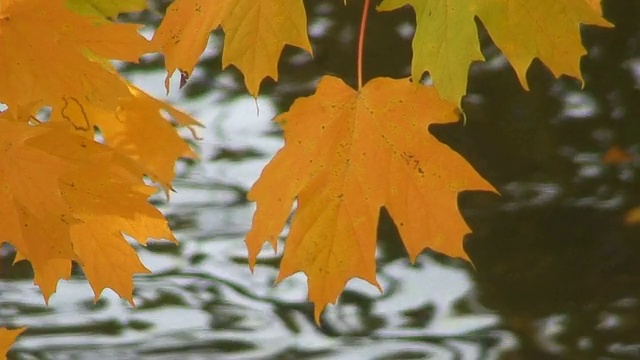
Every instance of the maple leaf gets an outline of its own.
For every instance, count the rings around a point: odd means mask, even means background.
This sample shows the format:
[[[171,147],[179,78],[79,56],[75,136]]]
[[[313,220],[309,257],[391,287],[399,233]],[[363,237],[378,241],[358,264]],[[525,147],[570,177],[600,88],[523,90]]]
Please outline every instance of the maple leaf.
[[[172,124],[163,116],[163,112],[168,113],[179,125],[188,127],[194,136],[193,126],[203,126],[187,114],[166,103],[151,96],[133,85],[129,85],[131,97],[120,99],[118,108],[114,111],[99,108],[73,98],[63,99],[63,104],[57,107],[62,111],[52,113],[51,121],[63,123],[69,125],[69,130],[93,140],[94,135],[94,127],[98,127],[101,131],[106,144],[135,161],[142,171],[152,179],[160,184],[167,191],[171,189],[171,183],[175,175],[174,168],[176,159],[180,157],[193,158],[197,157],[191,148],[179,135]]]
[[[34,274],[34,284],[38,286],[40,289],[46,302],[56,290],[59,280],[69,280],[71,276],[72,265],[70,260],[66,259],[52,259],[44,261],[41,265],[38,266],[38,270]],[[21,261],[29,261],[17,250],[13,263],[14,264]]]
[[[80,99],[107,109],[116,109],[120,97],[130,96],[127,85],[120,76],[106,69],[95,57],[135,61],[150,48],[149,42],[137,33],[138,25],[106,23],[94,24],[88,19],[73,12],[65,6],[63,0],[36,0],[22,1],[14,0],[0,2],[0,76],[4,80],[0,86],[0,99],[13,111],[19,110],[31,113],[44,106],[59,103],[63,97]]]
[[[123,13],[138,12],[144,10],[148,7],[147,0],[67,0],[67,6],[78,14],[100,18],[114,18]]]
[[[247,197],[258,204],[252,227],[246,238],[252,268],[265,240],[274,246],[297,197],[298,205],[285,246],[278,281],[298,271],[304,271],[308,277],[310,300],[314,302],[316,321],[326,304],[333,303],[350,277],[359,277],[378,287],[375,272],[375,240],[380,208],[385,205],[394,220],[412,261],[426,247],[456,257],[466,258],[461,243],[462,236],[470,230],[460,217],[456,200],[459,192],[466,189],[495,190],[463,158],[429,134],[426,127],[433,123],[448,123],[457,121],[454,105],[440,99],[433,88],[413,84],[406,80],[375,78],[357,92],[337,78],[326,76],[321,80],[315,95],[296,100],[290,110],[276,118],[284,130],[285,145],[265,168]]]
[[[484,59],[481,53],[474,17],[478,16],[494,41],[514,68],[523,87],[528,90],[526,72],[533,59],[538,58],[545,63],[556,77],[562,74],[569,75],[581,80],[580,59],[586,52],[582,45],[580,35],[580,24],[590,24],[609,27],[613,25],[601,17],[600,7],[592,0],[541,0],[533,2],[526,0],[384,0],[377,8],[382,11],[392,10],[409,4],[415,9],[417,26],[413,42],[412,79],[417,82],[427,70],[443,98],[458,104],[466,92],[468,68],[473,61]]]
[[[0,190],[0,216],[3,220],[0,238],[11,242],[18,251],[35,263],[42,263],[55,258],[73,258],[73,251],[66,228],[76,221],[62,198],[56,182],[44,174],[56,175],[65,168],[64,161],[25,144],[30,139],[37,139],[50,131],[44,127],[31,127],[26,124],[0,120],[0,176],[3,180]],[[43,238],[48,239],[47,246],[42,246],[39,240]]]
[[[174,127],[161,115],[164,110],[180,125],[191,128],[202,125],[185,113],[166,103],[152,97],[139,89],[132,86],[131,91],[134,97],[130,99],[124,99],[115,113],[102,111],[101,115],[96,118],[98,127],[102,130],[106,143],[135,161],[141,166],[144,173],[162,185],[164,189],[168,191],[175,176],[174,167],[176,159],[180,157],[193,158],[198,157],[189,146],[177,133]]]
[[[168,92],[170,78],[176,70],[180,70],[188,79],[206,46],[211,31],[215,30],[220,24],[225,13],[228,0],[213,1],[191,0],[176,0],[167,8],[164,18],[154,34],[152,42],[156,47],[161,48],[165,58],[165,67],[167,74],[165,81],[165,86]]]
[[[6,355],[10,348],[13,344],[19,335],[26,330],[26,327],[23,327],[15,329],[9,329],[2,327],[0,330],[0,358],[6,359]]]
[[[0,230],[0,238],[11,243],[20,254],[18,259],[25,258],[31,262],[35,273],[36,282],[41,288],[46,301],[54,290],[59,279],[68,277],[71,261],[77,261],[82,267],[97,297],[104,287],[110,287],[125,299],[132,301],[132,274],[149,272],[140,262],[135,252],[123,237],[122,232],[145,244],[148,238],[160,238],[175,241],[162,214],[148,202],[148,197],[157,190],[144,184],[140,168],[127,157],[104,145],[71,133],[62,124],[51,122],[33,126],[23,123],[0,119],[0,176],[3,180],[0,195],[0,215],[3,219],[3,226]]]
[[[169,78],[177,68],[189,77],[205,47],[211,31],[222,25],[225,35],[222,58],[223,69],[232,64],[241,70],[245,77],[245,84],[250,94],[257,97],[262,79],[268,76],[278,80],[277,66],[282,49],[287,44],[299,47],[310,53],[312,52],[307,33],[306,14],[302,1],[298,0],[289,1],[273,0],[226,0],[214,1],[192,0],[176,0],[169,7],[162,22],[154,35],[152,42],[157,46],[161,47],[165,55],[165,67],[168,73],[164,85],[169,89]]]

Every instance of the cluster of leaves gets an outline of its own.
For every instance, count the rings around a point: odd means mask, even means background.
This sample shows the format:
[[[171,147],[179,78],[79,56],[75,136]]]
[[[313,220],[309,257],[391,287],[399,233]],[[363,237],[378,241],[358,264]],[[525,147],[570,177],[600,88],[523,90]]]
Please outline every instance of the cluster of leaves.
[[[482,60],[475,20],[479,19],[515,69],[523,86],[527,87],[526,72],[534,58],[539,58],[557,75],[566,74],[580,79],[580,57],[586,53],[580,41],[580,24],[611,26],[601,15],[599,2],[592,0],[545,0],[534,4],[525,0],[425,1],[384,0],[377,10],[390,11],[408,4],[415,8],[417,25],[413,42],[412,79],[375,78],[360,89],[351,89],[339,79],[328,76],[321,79],[314,95],[296,100],[289,111],[275,118],[284,131],[285,145],[268,165],[249,193],[249,199],[257,203],[257,210],[246,239],[252,268],[266,240],[274,248],[295,200],[297,209],[287,238],[278,281],[300,270],[308,276],[310,301],[314,301],[316,321],[326,304],[334,302],[350,278],[357,276],[378,287],[375,274],[376,227],[381,206],[386,207],[395,222],[412,261],[426,247],[454,257],[467,258],[461,246],[462,235],[469,231],[457,208],[457,194],[465,189],[494,190],[464,159],[438,142],[426,129],[433,123],[450,123],[458,120],[457,109],[466,90],[468,68],[472,62]],[[284,43],[309,50],[302,2],[230,0],[213,3],[195,0],[177,0],[172,3],[154,39],[162,43],[168,74],[178,69],[187,77],[205,46],[209,31],[221,25],[225,35],[222,59],[224,68],[232,63],[241,70],[250,93],[257,96],[261,80],[268,76],[277,80],[277,63]],[[435,86],[422,86],[419,81],[427,70]]]
[[[127,82],[111,65],[110,60],[137,61],[143,54],[156,51],[151,43],[139,34],[140,25],[114,23],[111,18],[124,11],[137,11],[146,8],[145,1],[95,2],[83,0],[7,0],[0,4],[0,70],[4,79],[0,87],[0,101],[6,106],[0,115],[0,215],[3,219],[0,240],[12,244],[17,253],[15,261],[28,260],[33,268],[35,281],[47,301],[56,288],[58,280],[70,278],[73,261],[80,265],[97,298],[107,286],[132,303],[133,274],[149,272],[123,234],[143,244],[150,238],[175,240],[163,216],[147,199],[158,189],[145,183],[145,175],[169,192],[174,174],[174,162],[179,157],[195,157],[194,153],[175,131],[175,125],[196,126],[198,122],[170,105],[154,98]],[[168,113],[172,119],[164,118],[163,113]]]
[[[19,259],[29,260],[46,300],[55,290],[58,280],[69,278],[72,260],[80,264],[97,297],[106,286],[132,301],[132,274],[146,272],[123,233],[143,244],[150,238],[174,239],[163,216],[146,201],[157,189],[144,183],[145,175],[169,192],[176,158],[196,156],[174,131],[174,125],[195,126],[199,123],[173,107],[150,96],[120,77],[109,60],[137,61],[144,53],[161,52],[165,57],[167,90],[171,75],[178,69],[186,82],[206,45],[211,30],[221,27],[224,32],[223,67],[233,65],[243,72],[248,93],[256,97],[264,77],[278,78],[277,64],[286,43],[313,52],[307,33],[305,9],[302,0],[224,0],[218,1],[174,0],[150,42],[138,34],[139,26],[111,21],[120,13],[145,9],[146,1],[64,0],[4,0],[0,5],[0,66],[5,80],[0,85],[0,99],[7,107],[0,115],[1,174],[0,213],[5,220],[0,239],[14,245]],[[412,260],[427,247],[454,257],[466,258],[460,239],[469,230],[457,208],[457,193],[467,189],[495,191],[463,158],[436,140],[427,130],[430,124],[458,122],[460,100],[465,93],[469,64],[483,59],[479,49],[475,19],[479,19],[512,65],[526,89],[526,69],[536,56],[557,75],[566,74],[580,79],[580,24],[608,25],[596,0],[490,0],[418,1],[384,0],[377,10],[390,11],[408,4],[415,8],[417,25],[413,43],[412,78],[408,79],[375,78],[356,90],[331,75],[321,79],[314,95],[298,99],[287,112],[275,118],[284,131],[285,145],[274,157],[248,195],[258,205],[246,240],[252,269],[265,242],[275,246],[295,201],[297,205],[285,247],[278,281],[300,270],[308,276],[310,300],[314,302],[316,321],[325,305],[334,302],[350,278],[359,277],[378,287],[375,274],[376,229],[381,206],[388,208]],[[428,70],[433,86],[422,85],[419,81]]]

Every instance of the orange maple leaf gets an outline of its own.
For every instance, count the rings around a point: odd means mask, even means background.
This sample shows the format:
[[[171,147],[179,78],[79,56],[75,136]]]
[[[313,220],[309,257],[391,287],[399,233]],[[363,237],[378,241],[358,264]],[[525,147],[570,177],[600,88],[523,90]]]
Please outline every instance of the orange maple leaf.
[[[193,127],[202,125],[185,113],[166,103],[154,98],[137,88],[131,86],[132,98],[122,100],[121,104],[115,113],[102,111],[101,115],[96,118],[97,125],[102,131],[106,143],[138,163],[146,175],[163,186],[166,192],[171,189],[171,183],[175,176],[174,166],[177,157],[196,158],[196,154],[178,134],[174,126],[163,117],[162,113],[166,111],[180,126]]]
[[[463,158],[429,134],[426,127],[433,123],[448,123],[457,121],[454,105],[440,99],[433,88],[413,84],[406,80],[376,78],[357,92],[337,78],[327,76],[322,79],[314,95],[296,100],[290,110],[276,118],[284,130],[285,145],[270,162],[247,196],[258,203],[252,226],[246,238],[252,268],[265,241],[274,246],[297,197],[298,205],[285,246],[278,281],[302,270],[308,277],[310,300],[314,302],[316,321],[326,304],[333,303],[350,278],[359,277],[378,287],[375,266],[376,232],[380,208],[385,205],[394,220],[412,261],[426,247],[456,257],[466,258],[461,243],[462,236],[470,230],[460,216],[457,206],[457,194],[464,189],[495,190]]]
[[[197,156],[185,141],[180,137],[175,128],[163,115],[165,111],[180,126],[188,127],[195,137],[193,127],[202,125],[187,114],[164,102],[149,95],[133,85],[129,85],[131,96],[120,99],[118,108],[114,110],[105,110],[74,98],[65,98],[57,108],[61,111],[54,112],[51,117],[51,121],[67,124],[70,130],[90,139],[94,138],[94,126],[99,128],[107,145],[127,156],[140,166],[141,170],[153,180],[157,182],[168,192],[175,175],[174,168],[176,159],[180,157],[196,158]]]
[[[2,327],[4,328],[0,328],[0,358],[6,360],[6,355],[10,348],[13,344],[19,335],[26,330],[26,327],[23,327],[15,329],[9,329]]]
[[[79,99],[107,109],[116,109],[119,98],[129,96],[127,85],[120,77],[107,69],[99,62],[90,59],[98,57],[131,61],[137,61],[139,56],[151,49],[148,41],[137,32],[139,26],[131,24],[116,24],[109,22],[95,24],[65,7],[64,0],[8,0],[0,2],[0,76],[3,80],[0,86],[0,98],[13,112],[23,108],[28,114],[38,110],[43,106],[57,104],[63,97]]]
[[[71,276],[72,265],[70,260],[54,258],[46,261],[38,266],[38,271],[34,272],[34,284],[40,288],[46,303],[52,294],[56,292],[57,285],[60,280],[69,280]],[[14,264],[20,261],[30,261],[17,250],[13,263]]]
[[[135,252],[123,237],[122,232],[144,244],[149,237],[175,241],[162,214],[148,202],[148,197],[157,190],[143,183],[143,174],[134,162],[111,148],[70,132],[59,123],[51,122],[33,126],[23,123],[0,119],[0,178],[4,179],[0,191],[0,216],[3,220],[0,238],[13,244],[21,256],[30,261],[34,269],[36,282],[41,288],[46,301],[54,290],[59,279],[68,277],[71,261],[78,261],[98,297],[104,287],[110,287],[125,299],[132,301],[132,274],[149,272],[140,262]]]
[[[239,68],[244,73],[246,86],[252,96],[257,96],[262,79],[268,76],[278,80],[277,66],[282,49],[287,44],[297,46],[311,53],[311,48],[307,34],[306,13],[301,0],[284,1],[278,0],[225,0],[213,1],[191,0],[176,0],[169,7],[161,24],[155,33],[152,41],[155,46],[161,47],[165,55],[165,67],[168,73],[164,84],[169,89],[169,78],[177,68],[189,77],[205,47],[211,31],[222,25],[225,35],[222,59],[224,69],[232,64]]]

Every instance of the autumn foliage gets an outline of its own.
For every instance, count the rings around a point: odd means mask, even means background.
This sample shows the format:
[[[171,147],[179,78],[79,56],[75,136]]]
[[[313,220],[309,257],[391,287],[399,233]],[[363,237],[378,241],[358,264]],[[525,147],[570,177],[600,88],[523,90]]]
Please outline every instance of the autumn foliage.
[[[479,176],[465,160],[424,130],[432,123],[445,123],[458,121],[454,105],[440,99],[435,89],[413,83],[406,79],[375,78],[357,92],[339,79],[327,76],[321,79],[315,94],[311,97],[298,99],[287,113],[282,114],[275,119],[285,131],[285,145],[265,168],[260,179],[250,191],[248,198],[258,203],[253,226],[246,238],[252,267],[266,238],[274,247],[295,199],[298,206],[287,240],[278,278],[282,279],[301,270],[308,275],[310,300],[316,304],[316,320],[325,304],[335,301],[349,278],[357,276],[377,286],[375,265],[376,233],[380,207],[385,206],[398,226],[399,232],[412,260],[426,247],[457,257],[465,257],[460,238],[470,230],[460,218],[456,201],[458,192],[465,189],[492,190],[492,186]],[[430,104],[428,114],[423,113],[424,104]],[[433,208],[438,209],[438,216],[433,216]],[[387,121],[393,117],[400,121]]]
[[[59,279],[69,279],[72,261],[80,265],[97,297],[106,287],[132,302],[133,274],[148,272],[123,234],[144,245],[149,238],[175,240],[163,216],[147,199],[161,187],[168,195],[174,175],[173,164],[177,158],[197,156],[175,131],[176,126],[196,127],[198,122],[169,104],[152,97],[125,80],[111,64],[112,60],[135,62],[145,53],[162,52],[167,72],[166,88],[175,70],[187,81],[207,43],[210,32],[221,26],[225,36],[222,54],[223,68],[232,65],[242,71],[249,94],[257,96],[264,77],[278,78],[277,65],[284,45],[293,45],[311,53],[303,1],[270,0],[174,0],[150,41],[139,34],[140,26],[113,21],[119,13],[144,10],[148,4],[141,0],[117,1],[5,0],[0,3],[0,100],[6,107],[0,115],[0,217],[4,219],[0,241],[11,243],[18,253],[16,261],[29,260],[46,301],[55,290]],[[385,206],[395,222],[412,261],[426,247],[454,257],[466,258],[460,240],[469,230],[457,209],[457,194],[464,190],[496,190],[461,157],[429,133],[428,125],[459,122],[461,98],[465,95],[469,65],[482,60],[475,20],[479,19],[515,70],[523,86],[527,88],[526,72],[533,58],[541,59],[556,76],[564,74],[581,79],[579,61],[585,52],[580,40],[580,24],[611,26],[602,16],[597,0],[482,0],[428,1],[384,0],[377,10],[390,11],[409,4],[416,12],[411,79],[375,78],[355,90],[331,75],[321,78],[314,95],[298,99],[289,110],[275,119],[284,131],[285,145],[273,158],[249,192],[249,199],[258,205],[246,241],[252,268],[266,241],[275,247],[294,204],[298,204],[286,240],[278,281],[300,271],[306,273],[317,320],[326,304],[335,302],[348,280],[357,276],[378,287],[375,264],[376,230],[380,208]],[[419,82],[427,71],[433,86]]]

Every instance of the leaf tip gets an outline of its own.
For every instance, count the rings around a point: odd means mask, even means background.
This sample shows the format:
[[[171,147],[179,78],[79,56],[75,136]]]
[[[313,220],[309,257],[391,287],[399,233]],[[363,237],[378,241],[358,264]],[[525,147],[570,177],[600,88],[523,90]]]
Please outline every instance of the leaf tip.
[[[325,304],[314,304],[314,320],[315,324],[319,327],[321,327],[320,321],[322,312],[326,306]]]

